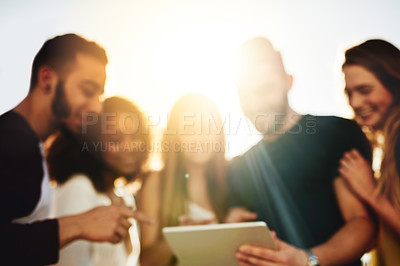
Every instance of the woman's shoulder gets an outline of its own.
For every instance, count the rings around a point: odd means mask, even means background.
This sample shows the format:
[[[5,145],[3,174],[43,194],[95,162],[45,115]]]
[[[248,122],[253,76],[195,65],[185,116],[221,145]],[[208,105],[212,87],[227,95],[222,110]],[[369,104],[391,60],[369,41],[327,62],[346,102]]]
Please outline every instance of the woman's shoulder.
[[[91,183],[90,179],[84,175],[75,175],[70,178],[64,183],[56,187],[53,192],[53,197],[51,210],[52,216],[58,216],[74,214],[81,212],[86,211],[96,206],[101,205],[103,197],[100,196],[96,191]]]
[[[90,179],[87,175],[83,174],[74,174],[64,183],[61,186],[60,184],[60,188],[72,187],[80,189],[93,190],[94,190],[94,187]]]
[[[87,200],[94,202],[99,197],[99,193],[96,190],[88,176],[83,174],[75,174],[70,177],[66,182],[58,185],[54,190],[54,196],[59,200],[69,200],[73,198],[84,198]]]

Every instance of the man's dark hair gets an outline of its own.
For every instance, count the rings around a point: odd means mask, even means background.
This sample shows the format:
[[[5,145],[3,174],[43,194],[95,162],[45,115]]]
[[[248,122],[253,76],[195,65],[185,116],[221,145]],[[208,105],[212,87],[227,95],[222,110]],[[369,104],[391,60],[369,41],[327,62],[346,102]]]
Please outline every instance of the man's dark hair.
[[[46,41],[36,55],[33,61],[32,68],[30,86],[30,90],[31,92],[36,85],[38,80],[38,71],[41,66],[48,65],[54,69],[59,74],[61,70],[67,63],[74,61],[77,53],[81,53],[89,55],[98,60],[105,65],[108,63],[107,55],[104,49],[96,43],[92,41],[89,41],[78,35],[74,34],[66,34],[64,35],[58,36]]]

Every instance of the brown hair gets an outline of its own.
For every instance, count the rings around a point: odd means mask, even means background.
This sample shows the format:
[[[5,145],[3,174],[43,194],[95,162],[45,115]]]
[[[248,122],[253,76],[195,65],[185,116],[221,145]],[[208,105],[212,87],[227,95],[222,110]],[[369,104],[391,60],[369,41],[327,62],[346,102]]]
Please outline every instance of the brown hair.
[[[400,140],[400,105],[392,109],[392,113],[391,113],[386,121],[384,129],[385,142],[383,150],[384,157],[383,158],[381,168],[381,175],[378,181],[376,192],[376,194],[381,194],[386,196],[399,211],[400,209],[400,181],[398,165],[396,165],[396,149],[397,145]]]
[[[381,175],[377,182],[376,194],[381,194],[386,196],[393,204],[396,208],[400,210],[400,182],[395,159],[395,143],[399,141],[400,133],[400,50],[389,42],[378,39],[372,39],[364,42],[347,50],[345,54],[345,61],[342,67],[353,65],[361,66],[372,72],[383,85],[393,96],[393,104],[387,111],[387,117],[384,122],[384,135],[385,141],[383,151],[384,155],[381,166]],[[369,137],[373,145],[376,147],[375,132],[367,132]]]
[[[392,95],[394,100],[393,105],[397,105],[400,104],[400,50],[389,42],[378,39],[371,39],[349,49],[345,53],[345,61],[342,66],[343,67],[353,65],[358,65],[363,67],[373,73],[384,86]]]
[[[149,153],[151,148],[151,133],[147,122],[147,118],[144,113],[140,110],[138,106],[131,102],[123,98],[114,96],[106,99],[103,104],[103,109],[102,114],[105,115],[112,113],[121,113],[133,118],[136,123],[137,123],[137,127],[130,133],[125,134],[134,134],[136,138],[140,141],[140,147],[132,148],[132,150],[136,152],[136,162],[138,167],[137,169],[138,173],[143,172],[147,171],[147,162],[149,157]],[[102,130],[98,128],[99,132]],[[133,173],[135,176],[137,173]],[[97,123],[100,125],[102,123]]]
[[[163,137],[163,145],[165,148],[163,151],[164,168],[161,172],[162,191],[161,202],[161,228],[165,226],[177,225],[179,216],[185,213],[185,205],[188,199],[185,175],[186,171],[183,154],[182,150],[175,149],[180,145],[180,130],[182,126],[182,116],[187,112],[199,112],[211,114],[216,127],[220,130],[217,134],[222,148],[214,152],[214,156],[207,164],[207,180],[212,206],[219,222],[223,219],[226,206],[225,177],[225,171],[226,163],[224,155],[225,149],[225,139],[221,117],[216,106],[209,97],[199,94],[187,94],[178,100],[171,111],[166,131]]]

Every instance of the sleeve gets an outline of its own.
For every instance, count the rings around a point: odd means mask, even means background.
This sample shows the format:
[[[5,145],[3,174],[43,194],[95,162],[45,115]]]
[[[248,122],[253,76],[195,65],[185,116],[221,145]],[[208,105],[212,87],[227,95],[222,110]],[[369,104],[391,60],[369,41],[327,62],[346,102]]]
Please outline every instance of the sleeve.
[[[38,141],[35,135],[22,133],[16,128],[9,123],[5,123],[5,117],[3,116],[0,122],[0,178],[2,186],[2,191],[0,194],[0,233],[2,237],[0,248],[1,265],[42,265],[54,263],[58,260],[59,240],[58,220],[47,220],[36,222],[29,224],[19,224],[13,223],[14,219],[29,215],[34,209],[40,197],[41,186],[43,175],[42,160],[38,146]]]
[[[335,166],[332,175],[333,178],[340,176],[338,169],[339,167],[339,160],[343,157],[344,153],[349,151],[354,148],[358,150],[365,159],[371,164],[372,162],[372,151],[370,143],[365,135],[361,129],[355,121],[344,119],[340,119],[335,121],[337,122],[331,124],[335,128],[330,127],[326,128],[331,131],[331,135],[333,140],[330,146],[334,152],[333,158],[335,162]]]
[[[355,148],[359,150],[362,155],[367,159],[370,164],[372,164],[372,150],[371,145],[369,141],[366,136],[358,126],[359,125],[356,125],[357,127],[355,134],[356,134],[355,141],[355,145],[354,143]]]
[[[345,152],[350,150],[353,148],[357,149],[361,154],[366,159],[372,164],[372,149],[369,141],[364,133],[356,122],[351,120],[345,120],[346,123],[341,132],[341,137],[338,139],[343,143],[344,147],[343,147]]]
[[[29,224],[0,224],[0,230],[2,237],[0,250],[2,265],[45,265],[57,262],[59,250],[58,221],[56,220],[45,220]]]
[[[74,176],[54,191],[54,195],[51,214],[59,218],[59,216],[72,215],[84,212],[96,207],[96,192],[89,179],[84,176]],[[92,253],[93,245],[90,241],[78,240],[63,248],[60,252],[60,259],[57,265],[68,266],[83,266],[92,265]]]

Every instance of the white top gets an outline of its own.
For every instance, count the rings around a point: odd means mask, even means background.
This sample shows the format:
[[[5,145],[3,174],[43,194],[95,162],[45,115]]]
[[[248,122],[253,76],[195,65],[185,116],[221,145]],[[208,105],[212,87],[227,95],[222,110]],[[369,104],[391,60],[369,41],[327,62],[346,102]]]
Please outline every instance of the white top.
[[[41,192],[40,197],[35,208],[32,213],[27,216],[12,220],[14,223],[18,223],[22,224],[26,223],[30,223],[48,218],[50,209],[51,196],[51,192],[49,176],[45,159],[44,158],[44,151],[43,142],[39,142],[39,147],[42,159],[43,177],[41,185]]]
[[[133,251],[128,255],[123,241],[117,244],[103,243],[96,243],[82,240],[76,241],[61,250],[59,262],[54,265],[73,266],[123,266],[128,265],[130,266],[139,265],[138,259],[140,251],[139,233],[137,222],[132,220],[132,225],[129,231],[132,244]],[[67,215],[77,214],[91,209],[98,206],[111,204],[111,200],[104,193],[100,193],[96,191],[88,177],[84,175],[74,175],[64,184],[54,189],[50,215],[55,217]],[[122,196],[127,206],[131,206],[136,209],[134,197],[127,192]]]

